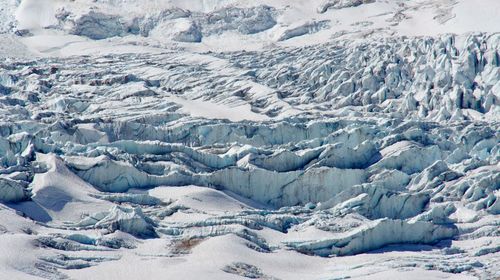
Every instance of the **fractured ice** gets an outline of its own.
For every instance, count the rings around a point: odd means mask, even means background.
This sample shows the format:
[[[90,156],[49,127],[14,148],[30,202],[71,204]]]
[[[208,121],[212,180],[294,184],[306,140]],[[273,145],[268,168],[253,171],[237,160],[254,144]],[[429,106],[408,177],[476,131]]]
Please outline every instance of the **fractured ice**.
[[[70,270],[91,268],[132,258],[197,258],[196,248],[229,248],[218,238],[226,236],[234,248],[242,244],[248,254],[286,254],[291,260],[296,257],[320,259],[395,251],[429,250],[430,256],[403,255],[401,261],[387,264],[397,268],[413,267],[489,278],[498,277],[500,194],[500,34],[476,33],[467,35],[407,37],[390,36],[372,40],[345,39],[309,46],[273,47],[258,51],[196,53],[179,47],[156,52],[57,57],[13,58],[0,61],[0,234],[21,234],[36,249],[34,268],[16,267],[20,272],[52,279],[63,279]],[[212,11],[194,11],[172,8],[129,18],[92,9],[80,15],[60,8],[56,13],[58,23],[50,28],[96,40],[139,35],[188,43],[204,42],[205,38],[227,34],[266,36],[260,33],[278,27],[274,40],[286,43],[305,35],[315,36],[336,23],[329,20],[302,21],[292,26],[280,26],[280,11],[268,5],[249,7],[230,6]],[[274,279],[273,272],[243,260],[230,260],[216,270],[249,278]],[[316,12],[320,14],[366,5],[376,1],[334,1],[322,1]]]

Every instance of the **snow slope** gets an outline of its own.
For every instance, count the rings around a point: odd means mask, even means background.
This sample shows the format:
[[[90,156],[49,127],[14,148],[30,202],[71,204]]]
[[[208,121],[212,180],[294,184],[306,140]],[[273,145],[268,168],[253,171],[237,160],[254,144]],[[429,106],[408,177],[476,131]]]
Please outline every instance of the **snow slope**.
[[[500,48],[499,1],[439,0],[315,0],[309,1],[245,0],[134,1],[130,0],[30,1],[0,0],[0,58],[0,278],[18,279],[245,279],[497,279],[500,260]]]

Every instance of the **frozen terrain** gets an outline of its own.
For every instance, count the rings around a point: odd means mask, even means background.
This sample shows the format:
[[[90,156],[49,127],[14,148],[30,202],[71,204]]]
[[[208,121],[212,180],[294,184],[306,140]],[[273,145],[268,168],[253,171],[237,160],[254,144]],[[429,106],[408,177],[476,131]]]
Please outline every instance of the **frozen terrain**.
[[[470,279],[496,279],[500,277],[500,65],[500,0],[377,0],[163,0],[0,0],[0,279]]]

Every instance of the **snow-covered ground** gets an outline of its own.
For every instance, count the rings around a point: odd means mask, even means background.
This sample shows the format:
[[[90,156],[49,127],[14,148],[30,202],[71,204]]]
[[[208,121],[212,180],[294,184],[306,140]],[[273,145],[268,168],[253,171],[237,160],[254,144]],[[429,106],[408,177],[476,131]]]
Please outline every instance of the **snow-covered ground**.
[[[500,21],[500,0],[443,0],[163,0],[0,0],[0,279],[480,279],[500,278]]]

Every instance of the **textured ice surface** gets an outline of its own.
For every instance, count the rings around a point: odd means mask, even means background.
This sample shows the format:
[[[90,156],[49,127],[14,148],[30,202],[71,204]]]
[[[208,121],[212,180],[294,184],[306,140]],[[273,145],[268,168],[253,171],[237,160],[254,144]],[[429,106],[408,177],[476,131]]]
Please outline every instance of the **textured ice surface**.
[[[391,279],[493,279],[499,277],[500,153],[500,36],[488,22],[488,15],[463,17],[468,1],[315,1],[304,3],[217,1],[52,1],[50,7],[40,2],[24,1],[15,14],[17,1],[0,1],[0,20],[10,23],[0,38],[0,279],[154,279],[163,278],[200,279],[333,279],[356,278]],[[408,34],[408,23],[422,20],[447,34]],[[456,17],[466,21],[480,33],[458,25]],[[37,6],[46,9],[36,17],[30,17]],[[496,1],[488,1],[491,10],[497,9]],[[475,18],[479,25],[470,24],[470,17]]]
[[[220,34],[227,31],[237,31],[242,34],[255,34],[271,28],[276,24],[274,9],[268,6],[257,6],[248,8],[229,7],[207,13],[193,12],[176,8],[131,18],[109,13],[97,12],[91,9],[86,13],[76,15],[63,8],[58,11],[57,16],[59,22],[58,27],[64,29],[68,29],[69,33],[99,40],[108,38],[133,34],[139,34],[143,36],[156,38],[163,41],[170,40],[184,42],[201,42],[203,36],[209,36],[215,34]]]
[[[361,5],[375,2],[375,0],[326,0],[322,2],[318,8],[318,12],[320,13],[324,13],[329,9],[340,9],[352,7],[356,7]]]

